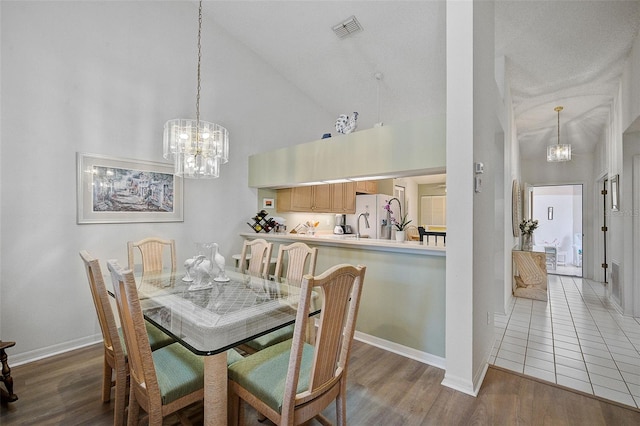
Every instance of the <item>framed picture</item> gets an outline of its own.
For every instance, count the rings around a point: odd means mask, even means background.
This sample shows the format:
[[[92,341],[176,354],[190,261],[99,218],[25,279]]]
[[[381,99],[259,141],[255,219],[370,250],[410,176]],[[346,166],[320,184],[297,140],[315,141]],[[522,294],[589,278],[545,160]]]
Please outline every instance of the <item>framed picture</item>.
[[[553,207],[548,207],[548,220],[553,220]]]
[[[614,211],[619,211],[619,175],[617,174],[611,178],[611,210]]]
[[[263,204],[262,208],[273,209],[275,206],[275,200],[272,198],[263,198]]]
[[[512,232],[514,237],[518,237],[520,235],[519,226],[521,218],[522,206],[522,201],[521,196],[520,185],[517,179],[514,179],[512,183]]]
[[[106,223],[162,222],[183,222],[183,179],[173,174],[173,166],[169,164],[129,159],[117,158],[77,152],[77,224]]]

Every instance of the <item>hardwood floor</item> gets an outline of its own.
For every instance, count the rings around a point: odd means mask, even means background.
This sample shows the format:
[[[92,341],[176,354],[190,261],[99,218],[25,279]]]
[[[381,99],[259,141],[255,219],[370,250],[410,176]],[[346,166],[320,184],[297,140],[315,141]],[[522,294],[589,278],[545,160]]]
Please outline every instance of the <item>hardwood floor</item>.
[[[444,371],[356,341],[350,363],[347,410],[349,425],[529,425],[533,424],[566,425],[640,425],[640,411],[632,409],[567,390],[493,367],[489,369],[479,395],[475,398],[440,385],[444,375]],[[112,425],[113,403],[103,404],[100,398],[102,355],[102,345],[94,345],[89,347],[28,364],[11,368],[19,401],[3,405],[0,414],[0,425]],[[269,421],[259,424],[254,411],[246,408],[247,425],[271,425]],[[201,405],[190,409],[190,416],[196,425],[202,421]],[[335,419],[334,404],[323,413],[331,419]],[[180,423],[175,416],[165,420],[166,426]]]

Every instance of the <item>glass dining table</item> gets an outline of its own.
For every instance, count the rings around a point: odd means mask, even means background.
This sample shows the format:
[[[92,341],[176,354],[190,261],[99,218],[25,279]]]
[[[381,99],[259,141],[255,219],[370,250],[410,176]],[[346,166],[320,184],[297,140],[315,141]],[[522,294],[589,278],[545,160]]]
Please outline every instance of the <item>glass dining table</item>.
[[[135,277],[144,317],[194,353],[204,357],[204,425],[227,425],[227,368],[226,351],[252,339],[294,323],[300,296],[300,286],[251,276],[234,271],[227,271],[229,282],[212,282],[197,286],[194,282],[184,281],[185,275],[180,273],[164,273]]]

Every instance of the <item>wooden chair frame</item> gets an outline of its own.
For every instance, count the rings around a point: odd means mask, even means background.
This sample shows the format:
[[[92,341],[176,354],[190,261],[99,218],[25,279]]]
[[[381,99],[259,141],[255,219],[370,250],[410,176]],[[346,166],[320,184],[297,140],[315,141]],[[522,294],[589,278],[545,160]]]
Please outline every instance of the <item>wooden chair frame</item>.
[[[164,267],[163,260],[163,251],[168,247],[170,251],[171,267],[171,272],[176,272],[176,258],[175,241],[172,239],[163,239],[155,237],[150,237],[136,242],[130,241],[127,243],[128,253],[128,269],[135,270],[134,248],[138,248],[141,255],[143,273],[147,273],[162,272]]]
[[[286,253],[287,257],[287,265],[285,277],[288,279],[289,283],[301,282],[302,278],[305,274],[305,265],[308,258],[309,260],[309,266],[306,273],[310,275],[315,275],[316,264],[318,252],[317,248],[311,248],[306,244],[301,242],[297,242],[289,245],[280,245],[277,258],[274,275],[275,279],[283,278],[283,267]]]
[[[245,240],[243,246],[240,258],[240,268],[242,273],[247,273],[251,275],[268,278],[271,259],[271,255],[273,248],[273,243],[267,242],[266,240],[258,238],[254,240]],[[251,256],[247,263],[247,255],[250,250]]]
[[[111,387],[115,385],[114,425],[124,425],[127,382],[129,371],[128,363],[123,349],[118,331],[118,327],[111,306],[98,259],[93,258],[88,252],[83,250],[79,253],[85,265],[89,283],[103,338],[104,352],[103,378],[102,385],[102,402],[110,402]],[[115,371],[115,382],[111,380]]]
[[[417,226],[413,225],[410,225],[405,228],[405,240],[407,241],[411,241],[416,240],[412,237],[419,237],[419,231]]]
[[[138,420],[140,407],[148,414],[148,425],[161,425],[163,418],[180,410],[195,402],[202,401],[204,397],[204,387],[198,390],[175,400],[167,404],[163,404],[151,350],[147,334],[134,276],[131,270],[122,270],[116,261],[111,260],[107,264],[114,283],[114,288],[123,331],[127,347],[130,376],[130,381],[128,425],[133,426]]]
[[[315,417],[325,424],[329,424],[328,420],[320,414],[332,400],[336,400],[337,424],[342,425],[346,424],[346,394],[348,361],[351,349],[366,267],[342,264],[335,266],[317,277],[304,275],[301,288],[301,298],[297,313],[294,335],[291,346],[282,407],[281,412],[277,412],[257,397],[230,378],[229,383],[229,411],[231,424],[235,425],[242,419],[243,411],[240,400],[244,400],[278,425],[299,425]],[[322,310],[320,314],[318,332],[310,375],[309,388],[299,393],[297,391],[303,350],[305,343],[304,334],[312,300],[312,290],[317,291],[319,287],[323,293]]]
[[[286,276],[288,284],[300,286],[302,278],[305,273],[305,265],[308,257],[309,259],[309,265],[307,272],[310,276],[315,274],[318,248],[311,248],[303,242],[297,242],[289,245],[280,245],[275,268],[274,279],[283,278],[283,272],[286,253],[287,261]],[[262,348],[290,338],[291,336],[282,335],[279,331],[274,333],[279,336],[265,342],[251,341],[239,346],[243,351],[249,354],[253,354]],[[308,320],[307,341],[312,342],[315,338],[315,330],[313,317]],[[262,338],[263,339],[273,336],[274,332]],[[290,334],[294,328],[291,327]]]

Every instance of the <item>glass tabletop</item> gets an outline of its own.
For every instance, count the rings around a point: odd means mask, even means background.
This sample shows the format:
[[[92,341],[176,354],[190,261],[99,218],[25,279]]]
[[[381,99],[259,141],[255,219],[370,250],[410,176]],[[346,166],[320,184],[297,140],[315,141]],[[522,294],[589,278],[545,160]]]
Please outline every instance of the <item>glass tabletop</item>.
[[[204,286],[197,286],[193,282],[183,281],[185,275],[180,273],[165,273],[136,277],[139,297],[145,318],[159,327],[195,353],[201,355],[211,355],[216,354],[277,329],[294,323],[300,294],[300,286],[285,282],[280,282],[251,276],[227,270],[228,282],[211,282]]]

